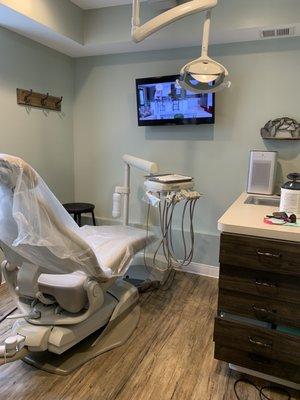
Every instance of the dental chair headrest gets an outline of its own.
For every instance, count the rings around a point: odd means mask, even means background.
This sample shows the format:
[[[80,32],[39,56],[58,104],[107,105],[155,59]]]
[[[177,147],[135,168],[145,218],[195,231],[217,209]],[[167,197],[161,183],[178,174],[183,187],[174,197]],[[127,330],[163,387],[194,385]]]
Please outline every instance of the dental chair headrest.
[[[79,227],[35,170],[20,158],[5,154],[0,154],[0,240],[9,250],[33,264],[40,266],[56,273],[68,273],[74,270],[81,270],[100,279],[101,273],[95,253],[89,244],[81,237]]]
[[[20,158],[12,156],[5,154],[0,154],[0,184],[6,186],[11,189],[14,189],[16,185],[18,177],[22,174],[29,188],[33,189],[37,185],[38,181],[38,177],[36,173],[33,168]]]

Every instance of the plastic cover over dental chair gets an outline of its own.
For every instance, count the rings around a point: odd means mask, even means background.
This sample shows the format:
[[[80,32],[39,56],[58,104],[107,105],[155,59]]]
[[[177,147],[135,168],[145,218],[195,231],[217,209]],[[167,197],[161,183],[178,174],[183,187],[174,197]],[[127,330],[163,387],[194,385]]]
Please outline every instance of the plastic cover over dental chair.
[[[21,159],[0,153],[0,240],[6,254],[11,252],[15,258],[19,258],[16,263],[27,261],[40,266],[45,272],[54,274],[67,273],[80,270],[100,281],[105,281],[113,277],[123,275],[126,271],[134,254],[145,247],[147,243],[147,236],[145,231],[129,227],[111,226],[96,227],[90,226],[79,227],[57,199],[36,171]]]
[[[1,266],[8,287],[15,298],[18,308],[17,312],[7,317],[15,320],[10,334],[0,346],[0,365],[20,359],[32,365],[52,373],[67,374],[91,359],[126,342],[138,324],[140,312],[138,301],[138,291],[133,285],[117,277],[123,275],[129,266],[134,254],[146,246],[148,234],[144,231],[126,226],[87,226],[80,228],[56,198],[38,174],[29,165],[19,158],[0,154],[0,245],[6,257]]]

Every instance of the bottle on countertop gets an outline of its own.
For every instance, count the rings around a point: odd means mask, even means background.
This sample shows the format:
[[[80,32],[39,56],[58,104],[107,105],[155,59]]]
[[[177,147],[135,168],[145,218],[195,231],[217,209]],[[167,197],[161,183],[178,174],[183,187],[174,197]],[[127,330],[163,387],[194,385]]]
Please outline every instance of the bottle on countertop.
[[[300,216],[300,173],[291,173],[286,177],[290,180],[284,184],[281,189],[280,211],[283,211],[287,213],[292,213],[296,215],[299,220]]]

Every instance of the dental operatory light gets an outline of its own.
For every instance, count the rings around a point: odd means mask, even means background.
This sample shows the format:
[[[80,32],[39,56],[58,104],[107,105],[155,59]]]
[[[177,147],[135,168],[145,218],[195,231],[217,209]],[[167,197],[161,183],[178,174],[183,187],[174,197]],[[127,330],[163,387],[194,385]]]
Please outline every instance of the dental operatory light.
[[[216,92],[224,89],[230,87],[231,83],[225,79],[228,75],[227,68],[212,59],[208,55],[208,48],[211,17],[211,9],[217,5],[217,0],[193,0],[179,5],[161,14],[142,25],[140,23],[140,0],[133,0],[132,17],[132,38],[135,42],[139,42],[166,26],[188,15],[202,11],[206,11],[206,15],[203,30],[202,51],[200,57],[182,67],[179,78],[177,82],[183,89],[197,93],[205,93]]]

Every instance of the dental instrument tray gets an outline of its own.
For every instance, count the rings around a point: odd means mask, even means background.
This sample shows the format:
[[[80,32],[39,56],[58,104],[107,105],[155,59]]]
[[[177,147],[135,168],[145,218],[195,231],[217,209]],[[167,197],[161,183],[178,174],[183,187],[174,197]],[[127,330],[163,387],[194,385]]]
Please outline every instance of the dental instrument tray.
[[[156,175],[151,175],[147,176],[148,180],[165,184],[172,183],[186,182],[190,182],[194,179],[191,177],[178,174],[154,174]]]
[[[144,184],[148,191],[152,191],[169,192],[169,191],[188,190],[194,188],[194,181],[192,177],[175,174],[158,174],[156,175],[151,175],[146,177],[147,179]]]

